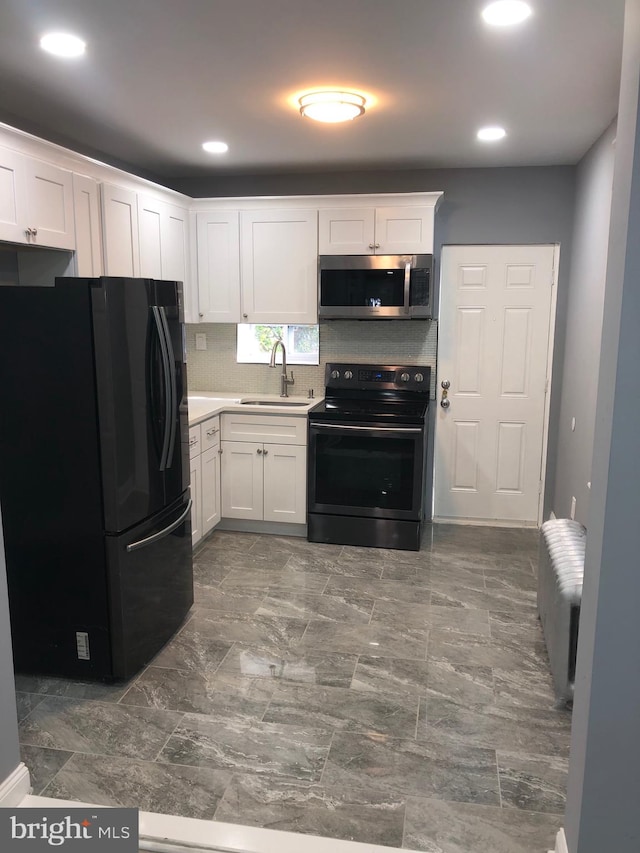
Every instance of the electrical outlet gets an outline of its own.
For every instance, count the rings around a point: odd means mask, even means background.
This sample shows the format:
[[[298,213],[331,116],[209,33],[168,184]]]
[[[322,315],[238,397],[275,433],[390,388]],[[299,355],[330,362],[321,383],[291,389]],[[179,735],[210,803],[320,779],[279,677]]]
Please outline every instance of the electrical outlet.
[[[203,351],[207,351],[207,341],[205,333],[196,333],[195,338],[195,346],[196,350]]]
[[[570,517],[573,521],[575,519],[576,507],[576,500],[575,496],[572,496],[571,501]]]

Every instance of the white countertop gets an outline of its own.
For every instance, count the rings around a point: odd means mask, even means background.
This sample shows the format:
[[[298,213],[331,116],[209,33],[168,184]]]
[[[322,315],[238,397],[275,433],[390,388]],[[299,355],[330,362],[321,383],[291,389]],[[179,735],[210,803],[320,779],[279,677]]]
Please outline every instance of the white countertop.
[[[237,412],[275,414],[291,416],[306,416],[309,410],[323,399],[322,396],[309,399],[304,396],[291,395],[285,399],[273,394],[250,393],[236,394],[229,392],[209,392],[195,391],[188,395],[189,426],[193,426],[198,423],[223,412]],[[282,402],[289,403],[295,403],[298,405],[277,405]],[[261,401],[263,405],[251,404],[251,401]],[[264,405],[270,402],[274,405]]]

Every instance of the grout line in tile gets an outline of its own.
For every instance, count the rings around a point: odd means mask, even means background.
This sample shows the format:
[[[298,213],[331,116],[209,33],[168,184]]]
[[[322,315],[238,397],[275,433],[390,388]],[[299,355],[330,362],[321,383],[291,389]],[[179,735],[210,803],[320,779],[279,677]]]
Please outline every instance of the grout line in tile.
[[[317,784],[323,784],[322,779],[327,766],[328,760],[333,743],[336,732],[335,728],[332,732],[331,737],[325,758],[324,764],[317,781]]]
[[[71,753],[54,775],[41,790],[37,796],[47,796],[46,791],[48,787],[52,784],[59,774],[61,770],[65,767],[74,756],[82,754],[83,753],[71,752]]]
[[[181,717],[174,727],[172,731],[169,735],[165,741],[163,745],[156,755],[154,759],[151,759],[153,763],[157,762],[160,755],[168,743],[171,738],[175,733],[177,729],[182,723],[186,715],[186,712],[173,712],[176,713],[180,713]]]

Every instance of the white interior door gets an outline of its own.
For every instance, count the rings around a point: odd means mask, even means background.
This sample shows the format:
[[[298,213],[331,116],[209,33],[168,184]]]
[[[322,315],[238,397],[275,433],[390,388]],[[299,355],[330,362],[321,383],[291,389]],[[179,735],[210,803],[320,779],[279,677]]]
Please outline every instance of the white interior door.
[[[455,246],[442,249],[435,456],[434,518],[441,519],[489,521],[534,524],[538,522],[546,416],[545,400],[553,284],[555,280],[555,246]]]

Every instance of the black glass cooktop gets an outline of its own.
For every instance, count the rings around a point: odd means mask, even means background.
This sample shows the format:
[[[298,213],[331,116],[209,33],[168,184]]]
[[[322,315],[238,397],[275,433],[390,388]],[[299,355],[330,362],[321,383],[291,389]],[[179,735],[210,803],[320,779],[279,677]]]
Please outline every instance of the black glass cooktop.
[[[427,402],[423,400],[415,401],[384,401],[373,399],[339,399],[327,398],[309,410],[309,416],[311,420],[357,422],[403,423],[420,424],[424,422],[425,415],[427,408]]]

